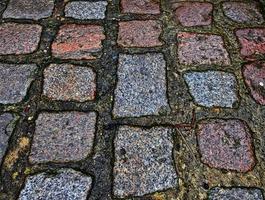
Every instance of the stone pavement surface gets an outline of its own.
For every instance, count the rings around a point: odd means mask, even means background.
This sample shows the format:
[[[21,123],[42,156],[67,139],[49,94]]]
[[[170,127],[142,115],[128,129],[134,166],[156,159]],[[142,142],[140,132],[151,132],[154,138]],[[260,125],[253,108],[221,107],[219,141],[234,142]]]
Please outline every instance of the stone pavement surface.
[[[1,0],[0,5],[0,195],[0,200],[106,200],[117,199],[150,200],[265,200],[265,17],[265,0],[236,0],[232,1],[218,0],[20,0]]]

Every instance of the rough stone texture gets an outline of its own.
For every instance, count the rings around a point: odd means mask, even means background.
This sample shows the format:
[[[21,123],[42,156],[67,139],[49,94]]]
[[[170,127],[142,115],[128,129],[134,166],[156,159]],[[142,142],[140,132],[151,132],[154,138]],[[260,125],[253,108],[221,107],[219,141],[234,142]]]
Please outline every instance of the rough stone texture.
[[[188,72],[184,74],[184,78],[187,84],[188,84],[189,90],[194,99],[196,103],[202,106],[211,107],[226,107],[230,108],[234,107],[234,103],[238,102],[237,91],[237,84],[235,76],[233,74],[219,71],[208,71],[206,72]]]
[[[227,51],[224,46],[224,43],[222,37],[218,35],[202,34],[194,33],[182,32],[177,35],[178,43],[178,57],[181,64],[191,65],[194,64],[205,64],[210,65],[208,64],[224,65],[222,66],[230,65],[231,63],[228,52]]]
[[[5,113],[1,115],[0,116],[0,165],[1,165],[3,157],[4,157],[6,151],[8,146],[8,142],[11,135],[13,131],[13,129],[12,122],[14,121],[14,117],[9,113]]]
[[[172,158],[173,143],[172,136],[172,129],[160,127],[154,127],[150,129],[145,129],[126,126],[119,127],[118,136],[115,139],[115,150],[114,179],[114,195],[118,197],[135,196],[141,196],[150,193],[171,188],[177,187],[177,176],[174,167],[174,162]]]
[[[142,1],[136,0],[121,0],[121,12],[124,13],[144,14],[160,14],[160,5],[159,1],[149,0],[140,0]]]
[[[118,44],[123,47],[149,47],[160,46],[163,44],[162,43],[159,38],[162,31],[162,26],[160,22],[155,20],[150,20],[140,21],[137,20],[133,21],[119,22],[119,23]]]
[[[181,3],[177,3],[173,4],[174,14],[175,16],[175,20],[182,25],[188,27],[197,26],[201,26],[210,25],[212,22],[212,13],[213,7],[211,3],[193,2],[179,2]]]
[[[263,16],[258,8],[258,4],[255,2],[247,2],[249,3],[243,2],[224,2],[223,5],[224,14],[229,18],[234,21],[240,23],[245,23],[254,24],[252,23],[260,24],[264,22]]]
[[[74,112],[64,112],[60,113],[41,113],[36,121],[36,128],[34,136],[33,141],[30,158],[30,162],[34,163],[55,162],[59,162],[78,161],[86,158],[92,150],[95,131],[96,119],[96,115],[94,112],[90,113]]]
[[[245,29],[240,29],[236,31],[236,35],[241,45],[241,50],[240,52],[242,56],[251,56],[259,54],[265,55],[265,28],[247,28]]]
[[[104,19],[105,17],[106,8],[107,4],[107,1],[90,2],[78,1],[74,1],[68,3],[65,8],[65,16],[67,17],[71,17],[75,19],[81,19],[79,20],[90,19]]]
[[[35,64],[27,64],[22,65],[12,64],[1,64],[0,62],[0,104],[9,104],[18,103],[22,101],[26,95],[29,87],[34,78],[33,77],[37,67]]]
[[[118,73],[118,81],[115,92],[115,97],[113,115],[119,117],[138,117],[148,115],[158,115],[162,112],[167,111],[169,108],[167,101],[166,90],[166,64],[163,55],[158,53],[148,53],[146,54],[137,54],[133,55],[125,54],[120,54],[119,60]]]
[[[60,200],[58,199],[65,200],[86,200],[88,195],[89,190],[91,189],[92,183],[92,178],[74,170],[65,168],[67,169],[62,169],[54,173],[41,173],[36,175],[30,176],[26,179],[26,183],[20,194],[19,199],[20,200]]]
[[[10,0],[6,9],[3,15],[3,18],[7,18],[26,19],[31,19],[38,20],[44,18],[50,17],[52,14],[54,6],[54,1],[52,0]]]
[[[209,121],[203,121],[199,123],[197,130],[197,136],[199,148],[201,154],[201,158],[202,162],[212,167],[222,169],[239,171],[240,172],[246,172],[252,169],[255,164],[255,160],[254,155],[252,144],[252,137],[249,129],[245,122],[235,119],[224,120],[220,119],[213,119]]]
[[[57,35],[55,40],[52,45],[52,52],[53,56],[63,59],[96,59],[96,56],[93,55],[93,53],[97,53],[101,51],[102,47],[102,42],[105,38],[103,31],[103,27],[96,25],[85,25],[71,24],[67,24],[60,27],[59,33]]]
[[[244,66],[243,70],[243,74],[246,84],[250,90],[252,96],[256,101],[257,102],[262,105],[265,105],[265,62],[253,62],[255,63],[248,64]]]
[[[257,188],[238,188],[234,187],[236,188],[214,188],[210,190],[209,195],[209,200],[264,200],[263,195],[261,190]]]
[[[26,54],[31,53],[37,50],[40,39],[42,28],[40,25],[27,24],[9,23],[4,23],[0,24],[0,55],[17,54]]]
[[[44,70],[44,79],[43,94],[48,97],[55,100],[70,101],[75,101],[82,102],[95,99],[96,85],[95,81],[96,76],[92,69],[87,67],[76,66],[69,64],[52,64]]]

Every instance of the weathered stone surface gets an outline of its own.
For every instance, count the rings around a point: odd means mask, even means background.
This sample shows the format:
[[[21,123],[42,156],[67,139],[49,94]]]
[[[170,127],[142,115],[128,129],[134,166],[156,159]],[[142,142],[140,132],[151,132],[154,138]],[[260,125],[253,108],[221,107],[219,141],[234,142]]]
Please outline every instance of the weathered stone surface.
[[[118,82],[115,91],[114,107],[113,112],[114,116],[119,117],[137,117],[149,115],[158,115],[162,112],[169,110],[166,93],[166,64],[163,55],[158,53],[149,53],[145,54],[137,54],[133,55],[125,54],[120,54],[119,58],[118,75]]]
[[[188,84],[189,90],[194,99],[196,103],[202,106],[211,107],[225,107],[232,108],[238,100],[237,93],[237,84],[235,76],[233,74],[220,71],[208,71],[206,72],[188,72],[184,74],[184,78],[187,84]]]
[[[156,20],[150,20],[140,21],[137,20],[133,21],[119,22],[119,23],[118,44],[123,47],[149,47],[160,46],[163,44],[162,43],[159,38],[162,31],[162,26],[160,22]]]
[[[95,81],[96,76],[92,69],[87,67],[76,66],[69,64],[52,64],[44,70],[44,79],[43,94],[48,97],[55,100],[70,101],[75,101],[82,102],[95,99],[96,85]]]
[[[52,52],[53,56],[63,59],[78,59],[76,60],[84,59],[95,59],[98,56],[92,55],[101,51],[102,47],[102,42],[105,38],[103,31],[103,27],[96,25],[89,25],[67,24],[60,27],[59,33],[57,35],[55,40],[52,45]]]
[[[248,64],[244,66],[243,70],[243,74],[246,84],[250,90],[252,96],[258,104],[265,105],[265,62],[253,62],[255,63]]]
[[[2,162],[2,160],[8,147],[8,142],[11,135],[13,131],[13,127],[12,124],[14,120],[14,118],[11,113],[5,113],[0,115],[0,166]]]
[[[95,131],[96,119],[96,115],[94,112],[90,113],[75,112],[50,113],[41,113],[36,121],[36,128],[33,140],[33,143],[29,159],[31,163],[57,162],[79,161],[80,160],[85,159],[92,150]]]
[[[145,129],[127,126],[123,126],[119,128],[118,134],[115,139],[115,150],[114,179],[114,195],[118,197],[135,196],[141,196],[150,193],[171,188],[177,187],[177,176],[174,167],[174,162],[172,158],[173,143],[172,136],[173,129],[158,127],[154,127],[150,129]]]
[[[140,0],[142,1],[136,0],[121,0],[121,12],[124,13],[144,14],[160,14],[160,1],[148,0]]]
[[[227,51],[224,46],[224,43],[222,37],[218,35],[202,34],[194,33],[182,32],[177,35],[178,43],[178,57],[181,64],[191,65],[194,64],[198,64],[202,65],[205,64],[210,65],[208,64],[224,65],[222,66],[230,65],[231,63],[228,52]]]
[[[108,4],[107,1],[90,2],[80,1],[74,1],[68,3],[65,8],[65,16],[67,17],[71,17],[75,19],[82,19],[80,20],[89,19],[104,19],[107,5]]]
[[[233,170],[241,172],[246,172],[250,170],[254,167],[255,163],[254,153],[252,145],[252,138],[251,133],[246,123],[240,120],[236,119],[223,120],[221,119],[212,119],[212,120],[200,122],[197,129],[197,136],[199,148],[201,155],[201,161],[209,166],[220,169]]]
[[[201,26],[210,25],[212,22],[212,13],[213,7],[211,3],[197,2],[181,2],[173,4],[174,13],[176,22],[177,22],[184,26],[188,27],[197,26]]]
[[[3,14],[3,18],[7,18],[26,19],[31,19],[38,20],[44,18],[51,17],[54,6],[54,0],[10,0],[6,9],[4,13]]]
[[[42,29],[43,28],[39,25],[28,24],[10,23],[4,23],[0,24],[0,55],[17,54],[26,54],[31,53],[37,50],[41,35]]]
[[[209,195],[209,200],[264,200],[262,192],[263,191],[257,188],[239,188],[233,187],[235,188],[214,188],[210,190]]]
[[[236,31],[236,36],[237,36],[241,46],[241,50],[240,52],[242,56],[250,57],[251,56],[260,54],[263,55],[265,54],[265,28],[247,28],[245,29],[240,29]]]
[[[34,74],[37,68],[38,67],[34,64],[26,64],[22,65],[12,64],[6,64],[0,63],[0,104],[9,104],[18,103],[22,101],[26,95],[29,87],[34,78]]]
[[[240,23],[247,23],[252,24],[254,23],[259,24],[264,22],[263,16],[262,15],[256,2],[224,2],[223,5],[224,14],[229,18],[234,21]]]
[[[49,200],[87,200],[88,193],[92,186],[92,178],[74,170],[65,168],[67,169],[62,169],[54,173],[42,173],[31,176],[29,176],[26,180],[25,186],[20,193],[19,200]]]

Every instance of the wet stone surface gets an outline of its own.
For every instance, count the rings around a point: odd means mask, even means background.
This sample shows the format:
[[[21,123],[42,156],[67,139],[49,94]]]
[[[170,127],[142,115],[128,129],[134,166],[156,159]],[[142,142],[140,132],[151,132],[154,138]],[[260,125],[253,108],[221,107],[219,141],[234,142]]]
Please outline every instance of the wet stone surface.
[[[255,188],[214,188],[210,190],[209,195],[209,200],[226,200],[230,199],[237,200],[264,200],[262,193],[262,190]]]
[[[135,196],[142,196],[146,194],[158,191],[177,187],[177,176],[173,165],[172,154],[173,147],[172,134],[173,130],[168,128],[158,127],[154,127],[150,129],[145,129],[127,126],[121,126],[115,139],[115,161],[113,173],[114,173],[114,195],[118,197]]]
[[[78,161],[84,159],[91,153],[93,146],[95,130],[96,122],[96,115],[94,112],[88,113],[79,112],[71,111],[73,112],[49,113],[41,113],[36,121],[36,128],[33,140],[33,144],[31,150],[31,154],[29,158],[31,163],[42,163],[51,161],[52,162],[59,162]]]
[[[230,108],[234,107],[234,104],[238,101],[237,90],[237,84],[236,79],[234,75],[230,73],[219,71],[208,71],[204,72],[187,72],[184,74],[184,78],[189,88],[189,90],[196,103],[201,106],[210,107],[225,107]]]
[[[12,64],[6,64],[0,63],[0,104],[12,104],[21,102],[26,96],[31,83],[34,79],[34,75],[37,68],[38,67],[34,64],[27,64],[22,65]]]
[[[172,7],[174,8],[175,21],[183,26],[189,27],[196,26],[201,26],[210,25],[212,22],[212,13],[213,7],[211,3],[191,2],[181,2],[179,3],[174,3]]]
[[[92,185],[92,178],[74,170],[65,168],[67,169],[62,169],[56,172],[50,173],[42,173],[30,176],[26,179],[26,183],[20,194],[19,200],[45,200],[43,199],[52,200],[60,200],[58,199],[67,200],[86,200]]]
[[[201,161],[211,167],[220,169],[233,170],[240,172],[246,172],[252,169],[255,165],[255,161],[252,143],[252,138],[250,130],[244,121],[236,119],[223,120],[221,119],[212,119],[208,121],[201,121],[197,128],[197,136],[199,148],[201,155]]]
[[[43,94],[48,97],[54,100],[71,101],[75,101],[82,102],[95,99],[96,85],[95,81],[96,76],[91,68],[72,65],[70,64],[52,64],[44,70],[44,79]]]
[[[19,54],[26,54],[31,53],[37,50],[40,39],[42,28],[40,25],[27,24],[11,23],[4,23],[0,24],[0,55]]]
[[[178,56],[180,64],[191,65],[195,64],[200,65],[206,65],[213,64],[226,66],[231,64],[230,58],[228,53],[224,46],[224,43],[222,37],[218,35],[202,34],[194,33],[182,32],[177,35],[178,45]]]
[[[141,0],[143,1],[135,0],[121,0],[121,12],[123,13],[127,13],[144,14],[160,14],[160,5],[159,1],[149,0]]]
[[[137,117],[149,115],[158,115],[161,113],[169,111],[168,102],[166,92],[167,92],[166,85],[166,64],[164,59],[163,54],[155,53],[149,53],[145,54],[140,54],[134,55],[124,54],[120,54],[119,58],[118,75],[118,82],[116,87],[115,92],[114,104],[113,113],[115,117]]]
[[[71,17],[75,19],[81,19],[79,20],[90,19],[104,19],[107,5],[107,1],[90,2],[80,1],[74,1],[68,3],[65,8],[65,16],[67,17]]]

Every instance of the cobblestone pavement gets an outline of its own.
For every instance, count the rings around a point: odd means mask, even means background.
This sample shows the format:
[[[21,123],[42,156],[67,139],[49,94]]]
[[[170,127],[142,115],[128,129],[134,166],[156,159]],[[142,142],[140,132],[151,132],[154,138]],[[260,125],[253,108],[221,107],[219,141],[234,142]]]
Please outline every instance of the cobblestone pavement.
[[[108,200],[112,199],[157,200],[263,200],[265,193],[265,11],[265,1],[251,0],[232,1],[218,0],[107,0],[0,0],[0,7],[0,177],[0,200]]]

